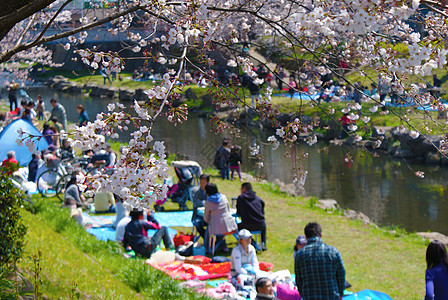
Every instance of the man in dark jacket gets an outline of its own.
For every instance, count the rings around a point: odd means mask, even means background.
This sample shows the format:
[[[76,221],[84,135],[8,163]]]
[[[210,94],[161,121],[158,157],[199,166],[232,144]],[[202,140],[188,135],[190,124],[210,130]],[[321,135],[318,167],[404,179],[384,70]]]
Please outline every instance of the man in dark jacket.
[[[126,227],[123,242],[123,247],[131,246],[132,250],[137,254],[140,254],[141,256],[149,258],[154,251],[157,245],[163,240],[164,245],[167,250],[169,249],[172,250],[174,249],[171,239],[168,233],[167,227],[164,226],[159,229],[158,228],[158,224],[152,224],[143,220],[144,216],[142,210],[135,209],[130,212],[131,220]],[[157,232],[150,238],[147,237],[147,231],[151,229],[158,229]]]
[[[238,224],[239,229],[246,229],[250,231],[261,231],[262,250],[267,250],[266,243],[266,226],[264,212],[264,201],[260,197],[256,196],[256,194],[252,189],[252,185],[249,183],[243,183],[241,189],[241,194],[237,200],[237,214],[241,217],[242,221],[240,224]]]
[[[219,147],[215,156],[215,161],[214,163],[216,167],[220,170],[220,174],[223,180],[230,180],[230,167],[229,163],[230,153],[230,140],[228,139],[224,139],[223,142],[222,146]]]

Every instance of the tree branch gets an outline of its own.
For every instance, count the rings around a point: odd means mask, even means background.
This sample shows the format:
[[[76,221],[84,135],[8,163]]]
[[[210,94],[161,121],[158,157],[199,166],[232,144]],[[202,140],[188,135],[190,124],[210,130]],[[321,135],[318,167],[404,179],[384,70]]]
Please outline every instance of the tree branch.
[[[0,17],[0,42],[16,24],[43,9],[57,0],[34,0],[32,1],[27,1],[26,5],[21,7],[6,15]],[[9,5],[8,2],[4,4]]]
[[[0,56],[0,63],[8,61],[13,55],[21,51],[26,50],[35,46],[41,45],[45,43],[64,38],[75,34],[95,27],[106,23],[128,14],[134,12],[143,8],[143,6],[135,6],[133,7],[118,13],[113,14],[100,20],[91,23],[72,30],[57,34],[48,37],[44,37],[39,40],[35,40],[32,42],[20,45],[12,49],[2,53]]]
[[[45,33],[53,22],[63,9],[66,6],[71,2],[74,0],[67,0],[58,10],[48,22],[45,27],[39,35],[33,42],[34,42],[40,39]],[[16,46],[18,45],[17,43]]]

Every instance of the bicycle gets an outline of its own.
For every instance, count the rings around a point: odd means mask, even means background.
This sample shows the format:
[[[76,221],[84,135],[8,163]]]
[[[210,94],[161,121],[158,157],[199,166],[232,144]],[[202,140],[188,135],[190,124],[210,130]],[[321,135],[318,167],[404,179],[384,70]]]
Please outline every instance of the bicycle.
[[[51,197],[58,196],[59,199],[63,200],[58,194],[58,185],[60,191],[63,184],[61,180],[65,181],[70,175],[61,160],[57,159],[57,160],[46,161],[45,165],[47,169],[43,172],[37,177],[37,188],[39,192],[43,197],[47,198]]]

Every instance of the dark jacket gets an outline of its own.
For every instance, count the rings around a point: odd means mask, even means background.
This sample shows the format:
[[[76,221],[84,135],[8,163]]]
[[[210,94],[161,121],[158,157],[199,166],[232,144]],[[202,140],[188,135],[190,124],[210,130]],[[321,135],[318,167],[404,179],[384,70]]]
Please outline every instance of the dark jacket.
[[[230,152],[229,162],[231,167],[235,167],[239,166],[238,162],[240,162],[242,165],[242,160],[241,155],[237,152]]]
[[[29,171],[28,180],[29,181],[35,182],[36,181],[37,169],[38,171],[39,158],[33,158],[30,162],[28,166]]]
[[[140,248],[144,245],[149,245],[149,240],[147,236],[147,231],[151,229],[157,229],[151,224],[143,220],[131,220],[125,228],[125,232],[123,242],[124,246],[126,247],[129,245],[135,251]]]
[[[265,205],[263,200],[259,197],[258,197],[254,191],[246,191],[240,195],[237,200],[237,211],[238,215],[240,215],[242,220],[242,224],[252,224],[250,225],[262,224],[265,222],[264,211],[264,207]]]

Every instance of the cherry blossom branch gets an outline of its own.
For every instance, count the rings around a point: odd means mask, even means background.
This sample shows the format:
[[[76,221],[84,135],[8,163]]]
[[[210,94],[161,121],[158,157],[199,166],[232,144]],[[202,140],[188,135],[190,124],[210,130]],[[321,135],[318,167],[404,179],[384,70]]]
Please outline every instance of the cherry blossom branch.
[[[48,22],[45,27],[38,36],[39,37],[35,38],[33,42],[35,42],[39,40],[45,33],[49,28],[56,18],[68,4],[72,2],[74,0],[66,0],[56,12],[53,16]],[[17,43],[16,46],[17,47],[21,42],[19,43]]]
[[[34,14],[28,21],[26,26],[22,31],[15,45],[17,47],[22,41],[28,31],[33,24],[36,18],[37,14]]]
[[[151,122],[151,129],[156,119],[161,113],[167,101],[167,99],[170,95],[170,93],[172,90],[177,81],[180,76],[182,70],[184,66],[186,56],[188,47],[186,45],[183,50],[182,56],[179,58],[181,59],[179,69],[176,76],[170,85],[165,97],[162,101],[162,103],[156,114],[152,117]]]

